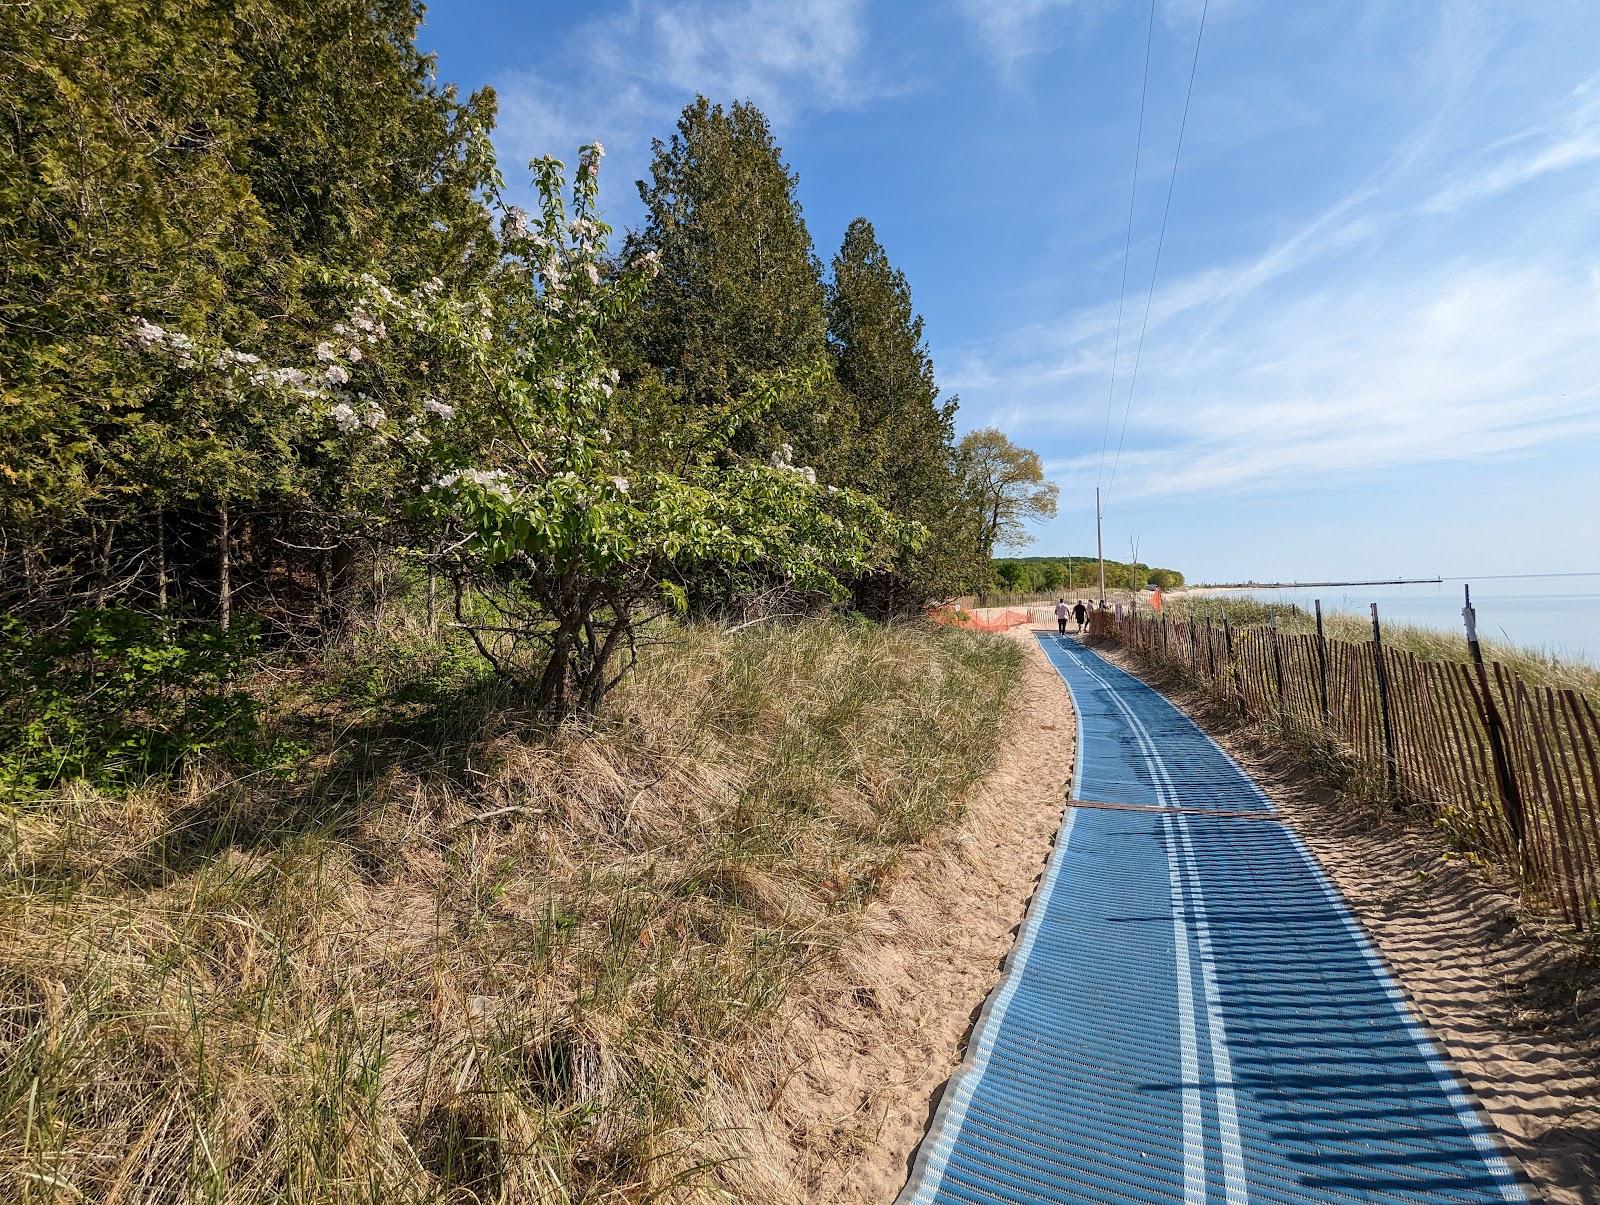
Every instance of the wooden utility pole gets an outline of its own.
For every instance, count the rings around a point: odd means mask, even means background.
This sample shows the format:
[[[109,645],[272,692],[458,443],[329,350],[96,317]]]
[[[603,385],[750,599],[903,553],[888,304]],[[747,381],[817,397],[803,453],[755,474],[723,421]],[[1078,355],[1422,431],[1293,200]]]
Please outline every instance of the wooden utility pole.
[[[1101,494],[1100,489],[1097,485],[1096,494],[1096,515],[1097,555],[1099,562],[1099,602],[1103,606],[1105,602],[1105,567],[1103,551],[1103,543],[1101,527]]]

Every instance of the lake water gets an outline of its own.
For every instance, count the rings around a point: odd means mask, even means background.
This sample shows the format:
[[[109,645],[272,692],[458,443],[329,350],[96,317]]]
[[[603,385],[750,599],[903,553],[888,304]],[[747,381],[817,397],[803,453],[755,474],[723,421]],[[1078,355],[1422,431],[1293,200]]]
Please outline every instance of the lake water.
[[[1461,634],[1465,638],[1462,616],[1463,584],[1471,584],[1480,637],[1545,651],[1566,659],[1600,665],[1600,573],[1552,576],[1486,576],[1411,585],[1293,587],[1226,591],[1264,601],[1294,603],[1310,611],[1314,599],[1321,598],[1325,613],[1337,610],[1367,616],[1370,604],[1377,602],[1381,620]]]

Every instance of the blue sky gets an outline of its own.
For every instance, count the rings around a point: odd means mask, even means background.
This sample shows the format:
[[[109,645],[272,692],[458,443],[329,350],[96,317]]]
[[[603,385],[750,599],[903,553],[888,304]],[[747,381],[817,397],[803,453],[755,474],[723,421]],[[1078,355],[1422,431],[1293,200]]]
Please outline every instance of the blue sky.
[[[604,139],[606,216],[620,228],[640,219],[633,181],[692,94],[755,100],[773,119],[821,258],[830,259],[850,218],[865,214],[910,282],[943,388],[960,396],[962,428],[993,424],[1041,454],[1063,493],[1059,518],[1039,528],[1033,553],[1092,552],[1094,486],[1105,487],[1107,555],[1123,555],[1134,536],[1142,559],[1207,579],[1600,570],[1600,56],[1600,6],[1588,1],[1210,0],[1177,177],[1172,164],[1203,0],[1156,0],[1132,239],[1127,236],[1149,0],[674,0],[584,3],[437,0],[420,37],[447,80],[500,93],[499,149],[509,179],[530,156]],[[1153,291],[1150,286],[1169,181],[1173,197]]]

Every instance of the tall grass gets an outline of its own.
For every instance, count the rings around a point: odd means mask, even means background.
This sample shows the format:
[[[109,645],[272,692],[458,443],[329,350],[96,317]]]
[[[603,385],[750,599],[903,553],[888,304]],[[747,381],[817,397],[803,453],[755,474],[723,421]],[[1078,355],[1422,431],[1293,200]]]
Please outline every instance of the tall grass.
[[[1281,631],[1287,634],[1306,634],[1316,632],[1314,613],[1294,604],[1266,602],[1249,598],[1195,593],[1169,596],[1165,601],[1165,610],[1170,618],[1220,621],[1225,609],[1229,622],[1236,627],[1267,624],[1274,616]],[[1570,688],[1592,695],[1600,695],[1600,669],[1515,645],[1485,640],[1480,643],[1486,659],[1499,662],[1521,675],[1528,684]],[[1471,658],[1464,634],[1452,634],[1417,626],[1391,623],[1380,616],[1383,644],[1428,660],[1466,662]],[[1328,638],[1358,643],[1372,640],[1371,620],[1367,617],[1331,611],[1324,615],[1324,629]]]
[[[119,797],[76,788],[4,809],[7,875],[0,887],[0,1197],[28,1202],[533,1202],[782,1199],[786,1188],[762,1160],[749,1103],[772,1089],[770,1051],[780,1006],[848,945],[861,905],[890,877],[904,849],[957,815],[962,794],[992,763],[1021,656],[1015,643],[978,634],[815,622],[728,632],[686,626],[650,649],[611,713],[594,727],[541,734],[445,640],[402,615],[384,631],[362,633],[319,674],[261,683],[306,751],[293,768],[239,777],[217,772]]]

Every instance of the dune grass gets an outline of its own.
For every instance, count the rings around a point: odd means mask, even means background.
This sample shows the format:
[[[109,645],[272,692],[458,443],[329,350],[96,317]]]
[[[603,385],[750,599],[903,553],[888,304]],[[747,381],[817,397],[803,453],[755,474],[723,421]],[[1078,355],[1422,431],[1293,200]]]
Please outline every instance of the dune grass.
[[[593,728],[541,733],[457,648],[402,613],[358,635],[322,669],[263,678],[280,730],[305,750],[291,765],[241,776],[218,769],[116,796],[78,787],[4,807],[7,876],[0,886],[0,1197],[28,1202],[533,1202],[784,1199],[787,1189],[761,1152],[760,1102],[773,1089],[770,1051],[782,1005],[847,948],[862,905],[890,879],[905,848],[958,816],[961,796],[992,764],[1021,658],[1016,643],[980,634],[817,621],[736,631],[682,626],[651,647],[609,714]]]
[[[1271,603],[1249,598],[1199,593],[1172,595],[1165,600],[1165,612],[1170,618],[1220,621],[1224,608],[1231,624],[1241,627],[1268,623],[1275,615],[1279,628],[1287,634],[1313,633],[1316,629],[1314,613],[1293,604]],[[1600,697],[1600,668],[1554,657],[1542,652],[1506,643],[1485,640],[1480,643],[1486,660],[1497,661],[1521,675],[1529,684],[1568,688]],[[1384,645],[1430,660],[1464,662],[1471,658],[1464,636],[1412,625],[1385,622],[1381,623]],[[1329,638],[1360,644],[1372,640],[1371,620],[1362,616],[1330,611],[1324,614],[1324,630]]]

